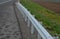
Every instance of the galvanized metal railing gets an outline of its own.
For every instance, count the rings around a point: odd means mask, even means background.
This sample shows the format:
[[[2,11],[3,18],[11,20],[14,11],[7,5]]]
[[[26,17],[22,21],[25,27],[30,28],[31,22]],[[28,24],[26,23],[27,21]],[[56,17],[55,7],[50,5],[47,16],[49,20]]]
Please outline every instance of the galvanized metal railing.
[[[22,6],[22,3],[21,5],[19,2],[15,3],[18,10],[20,11],[24,18],[26,22],[29,22],[27,23],[28,27],[29,27],[31,23],[31,34],[35,33],[34,32],[34,28],[37,30],[38,34],[38,38],[36,39],[53,39],[53,38],[46,30],[34,17],[34,16],[30,14],[30,13],[26,8]]]

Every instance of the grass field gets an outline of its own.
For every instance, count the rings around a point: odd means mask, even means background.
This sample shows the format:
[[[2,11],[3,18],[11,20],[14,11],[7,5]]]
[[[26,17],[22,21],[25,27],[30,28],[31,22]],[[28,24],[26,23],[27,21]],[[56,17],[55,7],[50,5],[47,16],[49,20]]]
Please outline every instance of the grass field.
[[[54,12],[43,7],[35,3],[30,0],[20,0],[20,1],[23,5],[24,6],[30,11],[32,15],[35,15],[35,17],[37,20],[42,22],[42,24],[51,35],[56,35],[60,36],[60,16]]]

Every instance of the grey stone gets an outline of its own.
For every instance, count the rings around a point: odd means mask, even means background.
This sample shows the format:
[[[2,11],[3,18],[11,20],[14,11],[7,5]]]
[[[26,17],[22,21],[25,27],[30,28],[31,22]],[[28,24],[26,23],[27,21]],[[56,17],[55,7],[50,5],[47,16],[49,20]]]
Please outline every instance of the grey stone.
[[[0,39],[17,39],[21,38],[21,35],[19,31],[20,31],[19,28],[17,20],[15,14],[14,10],[13,5],[5,5],[7,6],[3,6],[1,7],[0,5]],[[1,1],[2,0],[0,0],[0,1]]]

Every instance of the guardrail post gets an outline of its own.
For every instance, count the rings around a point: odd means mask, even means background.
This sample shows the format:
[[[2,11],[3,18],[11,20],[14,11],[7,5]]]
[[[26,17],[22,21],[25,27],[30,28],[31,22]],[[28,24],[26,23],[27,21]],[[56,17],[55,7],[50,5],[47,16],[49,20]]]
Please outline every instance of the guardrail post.
[[[52,37],[55,39],[59,39],[59,37],[57,35],[56,37]]]
[[[27,18],[28,19],[26,15],[25,17],[25,22],[27,22]]]
[[[34,34],[34,26],[32,24],[31,29],[31,34]]]
[[[30,24],[30,20],[28,19],[27,25],[29,28]]]
[[[38,32],[38,39],[42,39],[42,38]]]

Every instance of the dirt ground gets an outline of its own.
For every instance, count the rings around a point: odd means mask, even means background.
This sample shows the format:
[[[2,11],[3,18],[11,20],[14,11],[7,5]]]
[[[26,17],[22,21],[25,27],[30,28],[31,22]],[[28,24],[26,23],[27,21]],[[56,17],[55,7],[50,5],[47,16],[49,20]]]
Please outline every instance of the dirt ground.
[[[38,0],[32,0],[32,1],[37,3],[51,10],[55,12],[60,13],[60,3],[55,3],[49,2],[45,2]]]

